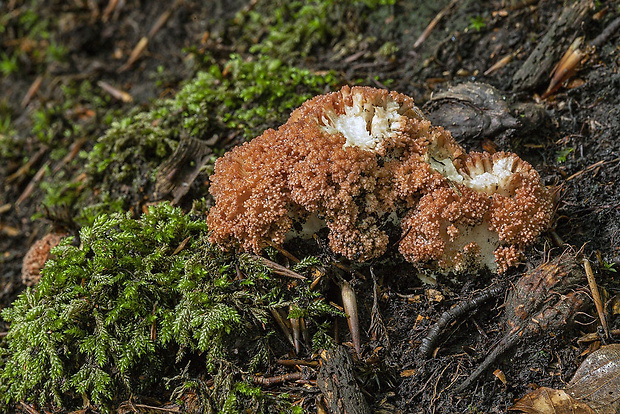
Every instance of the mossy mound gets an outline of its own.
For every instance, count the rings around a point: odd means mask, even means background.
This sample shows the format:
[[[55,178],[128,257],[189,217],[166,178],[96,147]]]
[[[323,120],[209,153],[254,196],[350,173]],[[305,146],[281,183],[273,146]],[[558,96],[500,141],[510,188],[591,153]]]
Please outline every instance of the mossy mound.
[[[0,394],[5,405],[27,400],[45,407],[75,407],[82,398],[103,411],[133,395],[166,395],[163,377],[179,377],[181,386],[190,386],[203,396],[202,407],[218,411],[225,406],[235,412],[236,401],[243,401],[242,407],[253,407],[260,413],[265,396],[245,382],[241,372],[251,373],[268,362],[268,349],[286,346],[273,332],[269,310],[291,306],[297,316],[307,316],[309,327],[314,325],[312,316],[319,317],[336,311],[310,291],[307,283],[284,283],[271,277],[269,269],[248,256],[226,255],[206,241],[207,231],[202,214],[185,214],[165,203],[150,208],[139,220],[131,219],[128,214],[102,215],[89,227],[82,228],[79,235],[80,247],[75,247],[73,238],[67,238],[53,252],[56,257],[48,262],[42,272],[43,277],[37,288],[26,290],[2,315],[11,325],[0,366]],[[204,372],[201,381],[192,380],[190,385],[185,367]],[[203,386],[210,378],[215,386]]]

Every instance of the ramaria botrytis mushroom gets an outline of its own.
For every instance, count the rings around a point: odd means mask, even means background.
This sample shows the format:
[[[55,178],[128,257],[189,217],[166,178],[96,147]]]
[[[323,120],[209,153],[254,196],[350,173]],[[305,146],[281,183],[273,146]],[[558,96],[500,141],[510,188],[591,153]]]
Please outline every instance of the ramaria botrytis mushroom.
[[[345,87],[341,91],[315,97],[293,112],[289,120],[277,130],[268,129],[263,135],[230,151],[217,160],[210,190],[216,201],[207,218],[211,231],[211,241],[229,249],[239,243],[242,249],[258,252],[270,242],[281,244],[286,238],[328,227],[330,249],[352,260],[364,261],[381,256],[388,248],[388,236],[383,228],[387,219],[401,223],[402,233],[399,250],[407,260],[415,263],[432,262],[445,271],[461,271],[472,266],[482,265],[501,272],[518,262],[522,249],[529,244],[547,227],[551,217],[551,199],[536,170],[512,153],[466,153],[443,128],[431,126],[410,97],[394,92],[366,87]]]

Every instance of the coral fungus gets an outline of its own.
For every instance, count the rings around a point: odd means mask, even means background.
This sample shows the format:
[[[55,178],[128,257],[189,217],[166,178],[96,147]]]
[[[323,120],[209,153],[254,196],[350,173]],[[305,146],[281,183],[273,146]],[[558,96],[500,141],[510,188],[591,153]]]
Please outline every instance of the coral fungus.
[[[21,274],[22,283],[27,286],[32,286],[37,284],[41,278],[41,270],[50,256],[50,251],[59,244],[61,240],[66,234],[52,232],[37,240],[30,248],[24,257],[22,267],[22,276]]]
[[[398,250],[411,262],[433,262],[442,269],[460,271],[472,266],[484,265],[502,271],[518,262],[522,249],[533,241],[547,226],[551,217],[551,200],[536,171],[528,164],[513,154],[466,153],[443,128],[432,126],[409,97],[395,92],[365,87],[344,87],[340,91],[315,97],[293,112],[289,120],[276,131],[271,129],[259,137],[227,153],[216,162],[210,190],[217,202],[207,216],[212,241],[228,249],[239,243],[244,250],[260,251],[269,242],[280,244],[288,237],[310,233],[321,227],[328,227],[330,249],[350,259],[365,261],[380,256],[387,250],[388,238],[385,228],[388,221],[400,223],[403,232]]]

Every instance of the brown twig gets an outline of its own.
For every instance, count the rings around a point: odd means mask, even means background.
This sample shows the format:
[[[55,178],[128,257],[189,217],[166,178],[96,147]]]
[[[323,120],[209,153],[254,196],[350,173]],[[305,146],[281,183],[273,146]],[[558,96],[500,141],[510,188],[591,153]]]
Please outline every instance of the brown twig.
[[[266,243],[271,247],[275,249],[284,256],[295,263],[299,263],[301,261],[300,260],[281,246],[275,243],[270,240],[266,240]]]
[[[191,238],[191,236],[186,237],[173,252],[172,254],[173,256],[177,254],[184,249],[187,244]]]
[[[87,141],[87,138],[80,138],[74,142],[71,146],[68,154],[56,165],[52,171],[52,175],[56,173],[62,169],[65,165],[73,160],[78,154],[80,150]]]
[[[507,65],[511,60],[521,52],[522,48],[522,46],[515,51],[500,59],[488,69],[484,72],[484,75],[487,76],[500,69]]]
[[[320,270],[319,270],[317,275],[312,282],[310,286],[310,290],[314,290],[315,288],[326,274],[324,271]]]
[[[20,403],[22,407],[27,413],[32,414],[39,414],[39,412],[32,406],[22,401],[20,401]]]
[[[277,324],[285,335],[287,339],[291,344],[294,348],[295,344],[295,343],[291,334],[291,331],[289,326],[286,321],[288,321],[284,318],[283,318],[278,309],[270,309],[270,311],[272,315],[276,321]]]
[[[306,280],[306,277],[287,268],[281,265],[266,258],[256,255],[250,254],[249,256],[262,262],[266,266],[272,269],[272,271],[276,274],[302,280]]]
[[[21,108],[25,108],[39,89],[41,85],[43,78],[43,77],[39,75],[34,81],[31,85],[26,94],[21,102]]]
[[[589,171],[601,166],[615,162],[616,162],[620,161],[620,157],[619,157],[612,160],[608,161],[601,160],[593,164],[578,172],[573,174],[566,179],[566,181],[572,180],[573,179]]]
[[[344,264],[338,262],[334,262],[333,265],[338,268],[342,270],[350,273],[363,280],[366,280],[366,276],[360,272],[356,270],[355,270],[348,266]]]
[[[279,384],[288,381],[295,381],[299,380],[303,378],[302,372],[297,372],[291,373],[272,377],[265,377],[255,376],[251,379],[254,383],[265,386],[270,386],[275,384]]]
[[[102,15],[102,20],[105,24],[108,21],[111,14],[116,8],[118,4],[118,0],[109,0],[108,4],[104,10],[103,14]]]
[[[16,180],[22,176],[28,173],[28,172],[43,156],[49,149],[49,148],[45,146],[40,149],[21,167],[14,173],[9,176],[5,179],[6,183],[10,183]]]
[[[132,96],[128,93],[111,85],[106,82],[102,81],[97,81],[97,85],[107,93],[115,99],[119,100],[123,102],[128,103],[132,102],[133,100]]]
[[[318,361],[309,361],[297,359],[280,359],[275,362],[281,365],[288,366],[295,366],[299,365],[306,366],[315,367],[319,365]]]
[[[16,208],[18,206],[31,195],[34,190],[37,183],[42,179],[46,172],[49,166],[49,160],[40,168],[31,180],[22,193],[15,203]]]
[[[6,235],[10,237],[14,237],[20,234],[20,230],[16,227],[1,223],[0,224],[0,233],[4,233]]]
[[[459,0],[452,0],[448,6],[443,9],[435,16],[416,41],[413,46],[414,50],[418,48],[428,37],[442,18],[454,7]]]
[[[601,299],[599,290],[589,261],[585,256],[583,262],[584,269],[586,273],[588,283],[592,296],[600,321],[606,336],[608,338],[610,337],[608,328],[606,320],[604,307]]]
[[[153,25],[150,30],[148,34],[148,38],[152,38],[166,23],[172,14],[174,10],[178,7],[181,1],[180,0],[176,0],[170,8],[162,13],[157,20]]]
[[[175,413],[179,413],[183,412],[177,407],[173,408],[167,408],[152,406],[147,405],[143,404],[133,404],[131,405],[137,408],[142,408],[167,412]]]
[[[121,73],[129,69],[138,59],[142,54],[148,45],[149,41],[148,37],[144,36],[139,41],[133,49],[126,63],[118,69],[118,73]]]

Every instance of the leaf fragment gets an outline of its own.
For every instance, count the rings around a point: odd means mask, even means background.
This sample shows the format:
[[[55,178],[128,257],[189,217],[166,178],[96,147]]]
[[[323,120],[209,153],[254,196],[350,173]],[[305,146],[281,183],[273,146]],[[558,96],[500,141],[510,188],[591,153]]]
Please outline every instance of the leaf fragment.
[[[590,354],[583,362],[566,388],[566,391],[575,398],[585,401],[598,414],[615,414],[620,412],[620,343],[604,346]]]
[[[545,387],[541,387],[536,390],[527,394],[515,403],[509,410],[512,411],[519,411],[528,414],[598,414],[586,404],[574,398],[565,391]]]

